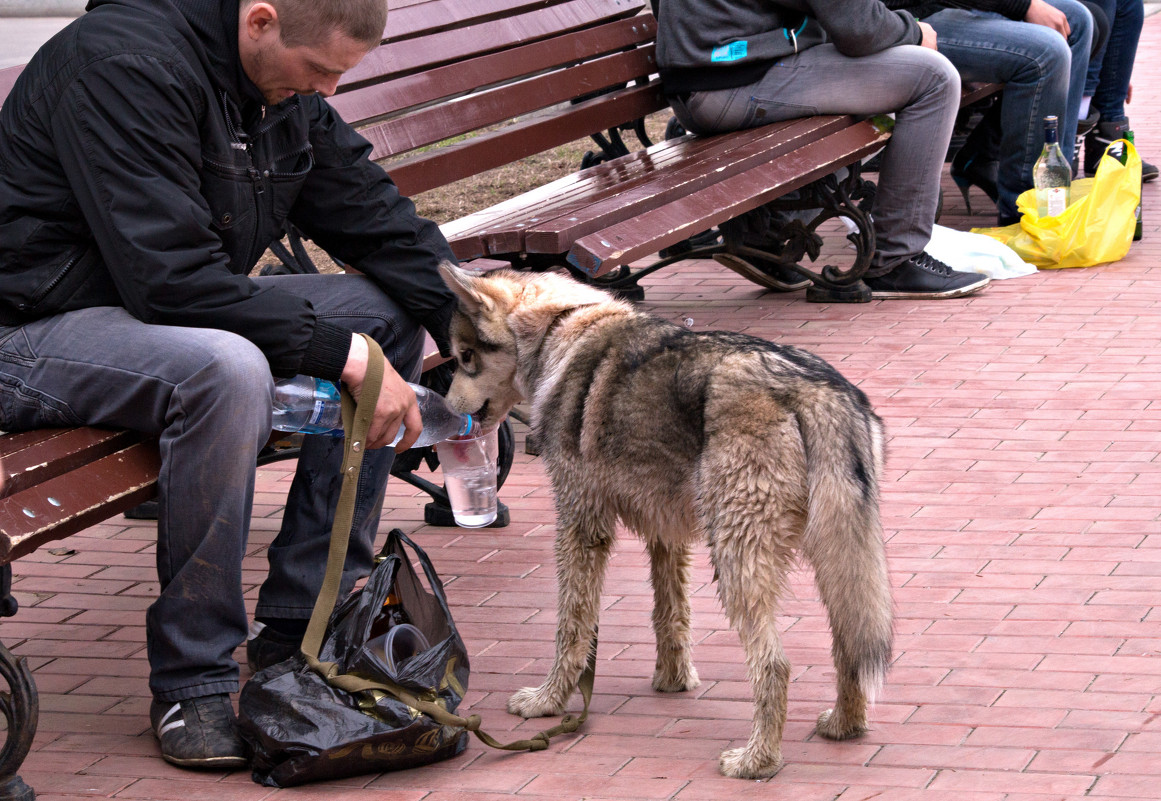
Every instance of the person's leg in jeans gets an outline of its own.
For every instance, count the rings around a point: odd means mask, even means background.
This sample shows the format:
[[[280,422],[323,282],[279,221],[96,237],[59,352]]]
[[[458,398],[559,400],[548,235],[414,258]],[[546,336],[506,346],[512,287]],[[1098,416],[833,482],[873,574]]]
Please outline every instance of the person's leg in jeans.
[[[884,152],[873,214],[877,246],[867,278],[882,277],[922,252],[930,238],[938,201],[941,171],[959,103],[960,80],[953,66],[936,51],[918,46],[895,47],[873,55],[855,58],[842,55],[832,45],[820,45],[776,62],[759,82],[742,88],[699,93],[670,102],[685,128],[699,134],[717,133],[762,125],[782,120],[820,114],[871,115],[893,111],[896,125]],[[979,289],[987,282],[975,281]]]
[[[265,632],[266,642],[252,640],[248,645],[248,659],[258,668],[296,651],[324,576],[334,513],[341,487],[342,439],[324,436],[306,436],[279,533],[269,549],[270,572],[260,591],[255,618],[273,629]],[[368,278],[350,275],[291,275],[255,279],[275,283],[285,290],[309,298],[319,317],[371,336],[380,344],[388,361],[401,376],[413,382],[418,379],[422,361],[423,330]],[[381,505],[395,450],[389,447],[366,452],[360,477],[350,541],[339,598],[349,593],[356,580],[370,574]]]
[[[1093,175],[1101,157],[1109,143],[1123,137],[1130,127],[1125,110],[1144,14],[1142,0],[1116,0],[1109,40],[1104,53],[1099,76],[1093,95],[1093,106],[1100,114],[1100,124],[1085,138],[1085,175]],[[1142,162],[1142,180],[1149,181],[1158,177],[1158,168],[1153,164]]]
[[[10,431],[46,426],[90,424],[131,429],[159,436],[160,455],[157,567],[161,592],[145,615],[151,691],[176,726],[211,739],[184,740],[175,750],[162,743],[163,755],[179,764],[224,767],[244,765],[244,751],[233,730],[233,713],[226,694],[237,690],[239,671],[231,654],[245,636],[247,623],[241,584],[241,568],[252,505],[256,456],[269,437],[273,384],[266,358],[253,344],[236,335],[218,330],[146,325],[121,308],[104,307],[65,313],[0,332],[0,427]],[[205,698],[220,700],[187,710],[183,703]]]
[[[1079,89],[1074,107],[1070,95],[1070,77],[1080,64],[1073,56],[1081,50],[1080,60],[1086,65],[1091,33],[1091,15],[1076,0],[1051,0],[1068,17],[1071,30],[1070,41],[1045,26],[1011,20],[996,13],[947,8],[924,19],[937,31],[939,49],[955,66],[965,82],[1004,82],[1000,116],[1001,135],[997,209],[1001,225],[1018,220],[1016,197],[1032,185],[1032,169],[1043,147],[1043,118],[1053,114],[1061,120],[1060,131],[1074,128],[1079,100]],[[1072,137],[1061,136],[1062,149],[1072,150]]]

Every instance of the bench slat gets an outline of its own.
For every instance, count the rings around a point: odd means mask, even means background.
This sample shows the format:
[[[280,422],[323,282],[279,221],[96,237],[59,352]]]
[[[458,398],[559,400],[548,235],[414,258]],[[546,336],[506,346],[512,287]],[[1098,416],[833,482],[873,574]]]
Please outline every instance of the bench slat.
[[[0,454],[6,479],[0,497],[10,495],[68,472],[79,466],[143,440],[145,436],[135,432],[87,427],[65,429],[44,429],[7,435],[0,439]]]
[[[34,550],[47,542],[67,537],[153,497],[160,463],[156,441],[141,442],[0,500],[0,564],[6,564]]]
[[[655,34],[656,24],[651,16],[640,16],[489,55],[364,87],[331,98],[330,103],[348,123],[362,125],[403,110],[506,82],[518,76],[531,75],[566,64],[571,64],[650,41]]]
[[[472,94],[455,102],[440,104],[374,125],[359,132],[374,144],[373,159],[404,152],[510,120],[572,99],[592,91],[646,77],[656,69],[652,46],[593,60],[564,70],[556,70],[522,83],[518,92],[509,87]]]
[[[826,175],[839,166],[851,163],[881,147],[889,138],[889,134],[864,121],[690,195],[611,227],[578,239],[569,250],[568,261],[591,276],[600,276],[617,266],[629,263],[750,210]]]
[[[389,75],[401,75],[463,60],[470,57],[588,27],[599,21],[604,21],[636,15],[645,7],[643,0],[569,0],[559,4],[509,17],[505,17],[412,39],[392,41],[372,51],[354,68],[346,73],[340,85],[346,90],[380,80]]]
[[[854,123],[850,116],[834,116],[785,121],[724,136],[708,137],[689,136],[655,145],[575,174],[516,198],[503,208],[493,207],[462,219],[471,226],[458,229],[457,237],[481,236],[487,252],[497,255],[524,251],[532,253],[566,253],[576,238],[633,216],[642,209],[657,206],[679,194],[703,187],[784,152],[793,147]]]
[[[599,198],[583,198],[574,203],[561,214],[528,227],[524,235],[523,249],[536,253],[564,253],[580,237],[632,218],[643,212],[689,194],[790,152],[808,142],[825,136],[854,124],[854,117],[837,115],[805,118],[776,131],[757,133],[746,136],[723,136],[708,138],[710,146],[667,168],[662,174],[654,173],[645,180],[621,182],[613,192]]]
[[[388,170],[403,194],[412,196],[421,192],[510,163],[524,157],[620,124],[627,119],[643,117],[668,106],[662,94],[659,81],[655,79],[649,83],[584,101],[550,117],[534,118],[442,148],[431,154],[425,153],[388,166]]]

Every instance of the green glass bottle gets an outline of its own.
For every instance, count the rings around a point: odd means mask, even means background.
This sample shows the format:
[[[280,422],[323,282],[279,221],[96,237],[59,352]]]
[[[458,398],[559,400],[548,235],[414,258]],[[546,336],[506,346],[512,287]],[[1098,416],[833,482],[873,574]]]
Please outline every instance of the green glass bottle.
[[[1133,241],[1141,241],[1143,234],[1142,205],[1140,201],[1135,209],[1135,227]],[[1135,147],[1133,130],[1127,130],[1124,135],[1124,138]],[[1126,160],[1127,158],[1127,150],[1126,152]]]

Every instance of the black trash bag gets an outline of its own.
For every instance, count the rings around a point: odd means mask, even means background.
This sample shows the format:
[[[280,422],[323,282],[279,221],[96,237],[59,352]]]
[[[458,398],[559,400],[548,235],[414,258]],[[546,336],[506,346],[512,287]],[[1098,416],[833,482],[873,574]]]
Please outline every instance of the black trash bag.
[[[467,747],[468,733],[462,728],[443,725],[380,690],[349,692],[331,686],[297,654],[286,661],[260,671],[247,682],[240,695],[239,732],[252,750],[252,779],[261,784],[278,787],[420,766],[458,755]],[[340,671],[376,681],[392,681],[420,699],[432,701],[454,713],[468,688],[469,662],[465,646],[454,625],[441,584],[427,556],[401,532],[393,530],[383,549],[380,560],[363,589],[353,593],[333,612],[320,653],[319,661],[336,663]],[[409,622],[421,631],[431,647],[401,661],[392,674],[384,654],[366,646],[372,625],[393,587]],[[423,567],[433,593],[426,592],[412,567],[403,543],[410,547]]]

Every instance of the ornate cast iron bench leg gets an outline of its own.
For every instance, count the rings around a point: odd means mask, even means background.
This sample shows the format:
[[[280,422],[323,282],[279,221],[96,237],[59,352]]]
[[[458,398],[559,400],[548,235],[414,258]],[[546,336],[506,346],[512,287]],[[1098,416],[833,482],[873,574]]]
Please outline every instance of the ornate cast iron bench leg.
[[[0,801],[33,801],[36,793],[16,774],[31,748],[38,722],[38,696],[33,677],[24,659],[15,657],[0,643],[0,671],[9,688],[7,692],[0,691],[0,705],[7,724],[7,732],[0,754]],[[0,569],[0,616],[11,617],[17,612],[17,601],[11,594],[11,565],[2,565]]]
[[[781,198],[720,226],[723,240],[719,262],[762,285],[785,291],[787,275],[798,274],[814,282],[807,290],[807,300],[814,302],[868,302],[871,290],[862,282],[875,248],[875,239],[869,211],[875,191],[874,184],[861,178],[857,164],[842,173],[829,175],[805,187],[791,197]],[[855,258],[847,270],[827,264],[817,271],[803,264],[805,256],[813,263],[819,256],[823,239],[815,232],[824,222],[840,217],[849,219],[855,227],[846,237],[855,247]]]

